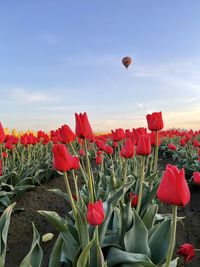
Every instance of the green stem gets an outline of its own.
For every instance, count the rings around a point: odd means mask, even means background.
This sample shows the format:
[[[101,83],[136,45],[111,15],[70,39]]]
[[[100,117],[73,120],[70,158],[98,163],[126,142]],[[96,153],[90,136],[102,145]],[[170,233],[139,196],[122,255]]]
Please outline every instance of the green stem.
[[[74,215],[75,221],[76,223],[77,212],[73,197],[72,196],[72,195],[68,179],[67,172],[64,172],[64,179],[66,187],[66,190],[69,196],[71,205],[72,206],[72,210]]]
[[[144,175],[145,159],[144,155],[143,157],[142,155],[142,167],[140,181],[139,190],[139,194],[138,199],[137,208],[136,210],[138,214],[139,214],[141,206],[142,198],[143,189]]]
[[[75,187],[75,191],[77,199],[77,202],[79,202],[79,193],[78,189],[77,180],[78,176],[76,176],[74,170],[72,170],[72,173]]]
[[[97,266],[99,266],[99,263],[100,257],[98,248],[99,244],[99,236],[98,229],[98,225],[96,225],[95,230],[96,245],[96,254],[97,262]]]
[[[82,165],[80,161],[79,166],[80,164],[80,170],[84,179],[84,182],[87,183],[87,179],[84,171]],[[77,156],[78,156],[72,144],[73,143],[69,143],[74,155]]]
[[[110,155],[112,170],[112,182],[114,190],[116,187],[116,181],[115,174],[114,165],[112,157],[112,155]]]
[[[85,138],[84,141],[84,145],[86,160],[86,167],[88,178],[88,184],[89,194],[89,198],[92,203],[94,203],[94,193],[93,184],[93,180],[91,172],[91,168],[89,159],[88,154],[87,143]]]
[[[128,159],[125,159],[124,168],[124,176],[123,174],[124,180],[124,184],[126,184],[127,180],[127,167]]]
[[[158,136],[159,132],[157,130],[156,133],[156,142],[155,153],[154,168],[154,173],[158,172],[157,171],[158,156]]]
[[[2,162],[2,168],[4,164],[3,159],[2,153],[3,149],[3,146],[2,148],[3,144],[0,144],[0,159]]]
[[[165,267],[169,267],[170,265],[170,264],[172,257],[175,243],[176,235],[177,216],[177,206],[174,206],[173,204],[172,209],[172,226],[170,236],[170,240],[168,250],[166,262]]]

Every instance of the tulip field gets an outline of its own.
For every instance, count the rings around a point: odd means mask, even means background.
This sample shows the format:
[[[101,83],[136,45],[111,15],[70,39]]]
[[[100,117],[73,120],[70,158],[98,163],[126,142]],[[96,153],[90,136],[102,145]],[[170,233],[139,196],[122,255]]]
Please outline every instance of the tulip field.
[[[25,132],[9,131],[0,122],[0,213],[0,267],[124,267],[153,267],[200,266],[200,131],[188,130],[165,130],[161,111],[146,115],[147,124],[145,128],[113,129],[104,134],[94,133],[86,113],[75,114],[76,127],[74,131],[66,124],[47,133],[41,130],[37,132],[29,131]]]

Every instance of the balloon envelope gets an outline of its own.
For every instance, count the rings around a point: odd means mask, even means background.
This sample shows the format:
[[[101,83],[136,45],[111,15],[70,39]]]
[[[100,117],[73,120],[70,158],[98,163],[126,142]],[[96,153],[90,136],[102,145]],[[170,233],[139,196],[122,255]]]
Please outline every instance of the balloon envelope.
[[[123,65],[124,65],[127,69],[132,62],[132,59],[129,57],[124,57],[122,60]]]

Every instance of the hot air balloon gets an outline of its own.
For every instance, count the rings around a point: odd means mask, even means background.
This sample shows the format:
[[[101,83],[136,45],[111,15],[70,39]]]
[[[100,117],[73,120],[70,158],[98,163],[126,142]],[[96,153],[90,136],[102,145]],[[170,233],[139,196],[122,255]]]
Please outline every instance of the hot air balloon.
[[[122,60],[123,65],[124,65],[127,69],[132,62],[132,59],[129,57],[124,57]]]

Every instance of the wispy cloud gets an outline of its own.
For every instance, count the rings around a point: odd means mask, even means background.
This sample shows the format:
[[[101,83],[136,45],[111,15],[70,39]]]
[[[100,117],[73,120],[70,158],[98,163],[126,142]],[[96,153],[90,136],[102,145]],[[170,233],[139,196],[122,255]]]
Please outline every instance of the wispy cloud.
[[[141,108],[145,107],[143,105],[143,104],[136,102],[136,105]]]
[[[182,60],[175,62],[170,62],[163,64],[155,64],[149,65],[141,64],[133,67],[131,74],[134,77],[151,79],[155,80],[159,80],[166,84],[179,88],[181,90],[190,89],[192,93],[193,92],[199,92],[200,90],[200,78],[199,74],[200,70],[200,61],[196,59],[192,59],[194,60]]]
[[[200,96],[197,96],[192,98],[187,101],[186,102],[186,103],[190,103],[196,100],[200,99]]]
[[[29,90],[21,88],[16,88],[9,90],[9,94],[12,99],[21,103],[26,104],[44,102],[53,102],[60,99],[59,98],[59,97],[54,95],[54,96],[49,95],[48,93],[37,91]]]

